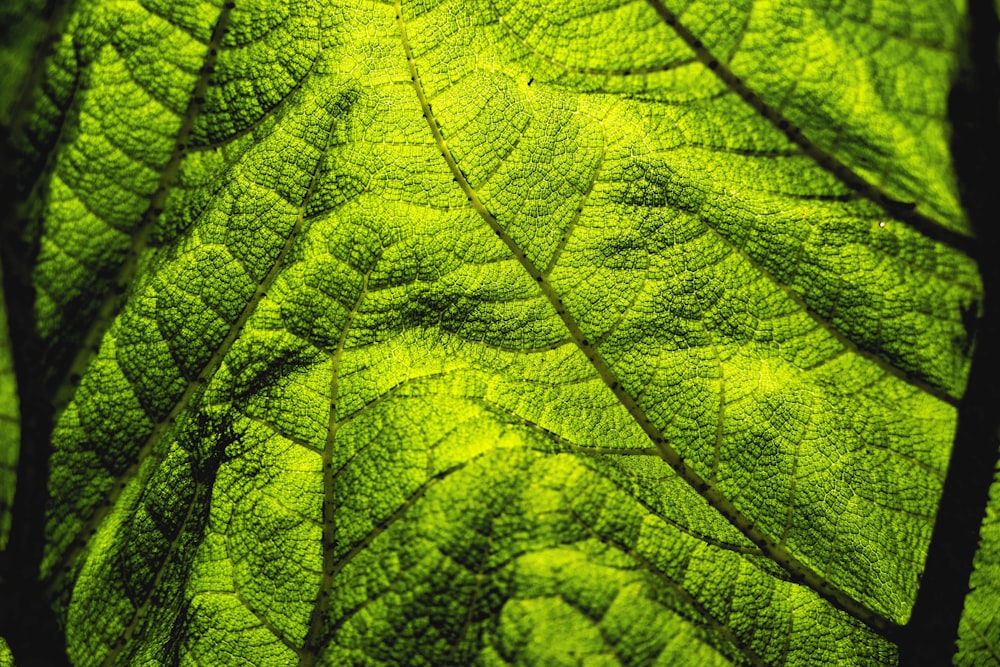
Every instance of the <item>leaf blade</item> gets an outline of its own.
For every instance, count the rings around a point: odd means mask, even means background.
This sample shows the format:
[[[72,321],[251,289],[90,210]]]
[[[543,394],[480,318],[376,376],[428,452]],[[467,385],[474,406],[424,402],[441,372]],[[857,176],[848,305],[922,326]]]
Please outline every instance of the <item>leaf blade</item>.
[[[546,571],[541,553],[620,583],[618,590],[678,633],[653,653],[796,665],[847,640],[846,658],[892,664],[894,647],[857,621],[880,627],[905,621],[915,588],[968,363],[961,312],[979,297],[973,262],[864,201],[719,82],[674,39],[626,72],[616,30],[593,31],[607,48],[564,47],[574,25],[639,21],[648,37],[664,34],[653,10],[642,3],[617,4],[550,24],[542,38],[486,2],[418,8],[296,6],[297,14],[250,5],[235,14],[218,58],[219,75],[191,132],[204,145],[181,158],[165,216],[178,235],[143,255],[128,294],[59,426],[48,568],[82,557],[53,583],[66,596],[75,659],[112,663],[168,651],[174,661],[213,659],[229,628],[258,659],[314,664],[340,654],[391,661],[415,652],[430,662],[469,653],[482,640],[482,661],[542,658],[530,627],[578,629],[581,649],[601,660],[653,659],[628,632],[628,606],[565,599],[561,573]],[[476,533],[443,561],[462,581],[469,610],[447,596],[446,581],[420,568],[447,527],[435,517],[482,471],[515,498],[525,483],[550,487],[551,526],[526,504],[507,540],[526,551],[488,577],[459,551],[490,555],[491,541]],[[283,59],[301,39],[305,55],[288,78],[226,116],[239,73],[271,39]],[[352,582],[371,551],[388,571],[368,584],[389,597],[369,600],[390,623],[376,626]],[[420,638],[382,652],[374,636],[400,626]],[[620,502],[616,517],[594,511],[590,485]],[[416,523],[436,536],[414,552],[402,544]],[[745,614],[754,590],[774,596],[773,608]],[[734,587],[715,585],[706,572],[736,571]],[[629,468],[656,449],[682,476],[655,462]],[[519,568],[541,571],[518,598]],[[557,489],[577,478],[583,506]],[[790,644],[761,629],[792,625]],[[136,534],[152,545],[145,556],[127,546]],[[419,601],[399,599],[411,573]],[[640,541],[643,530],[664,535],[654,547]],[[486,527],[494,522],[480,506],[469,513]],[[393,559],[409,559],[409,571],[390,571]],[[678,506],[660,523],[665,498]],[[853,620],[820,598],[851,609]],[[707,496],[715,513],[696,509]]]

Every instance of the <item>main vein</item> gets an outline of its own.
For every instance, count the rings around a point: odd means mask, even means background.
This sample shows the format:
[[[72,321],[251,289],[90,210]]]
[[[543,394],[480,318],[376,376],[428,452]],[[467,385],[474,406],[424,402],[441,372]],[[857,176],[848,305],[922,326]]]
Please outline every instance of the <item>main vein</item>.
[[[568,330],[573,341],[586,356],[601,378],[656,447],[665,462],[715,509],[761,550],[763,554],[787,571],[793,580],[807,586],[836,607],[846,612],[880,633],[886,633],[895,629],[898,625],[832,585],[821,575],[796,557],[784,546],[763,532],[711,483],[687,466],[682,456],[671,446],[632,396],[624,388],[593,342],[589,341],[544,273],[529,260],[525,253],[482,202],[449,149],[431,109],[419,75],[402,16],[401,0],[395,0],[396,17],[413,86],[429,129],[442,156],[471,205],[537,284]]]

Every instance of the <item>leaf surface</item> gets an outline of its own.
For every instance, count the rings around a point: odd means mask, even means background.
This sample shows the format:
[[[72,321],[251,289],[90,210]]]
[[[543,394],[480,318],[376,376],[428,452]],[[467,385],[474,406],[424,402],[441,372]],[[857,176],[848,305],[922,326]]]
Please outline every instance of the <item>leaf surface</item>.
[[[969,365],[965,314],[982,291],[973,260],[944,241],[965,230],[944,152],[943,98],[952,73],[958,16],[942,2],[917,3],[907,18],[845,12],[848,24],[833,24],[827,9],[772,5],[727,9],[615,0],[595,3],[437,2],[90,2],[79,2],[51,59],[30,135],[46,167],[36,274],[39,328],[73,376],[55,431],[45,575],[65,621],[72,660],[77,664],[214,663],[233,659],[255,664],[894,664],[896,648],[883,636],[906,621],[919,581]],[[815,50],[841,64],[842,79],[820,78]]]
[[[985,665],[1000,661],[1000,609],[997,604],[1000,599],[1000,519],[997,514],[1000,501],[1000,485],[995,481],[990,492],[990,499],[982,525],[979,548],[974,563],[974,569],[970,582],[970,592],[967,597],[959,629],[958,651],[953,664],[962,666]]]
[[[0,292],[0,551],[6,548],[10,533],[18,457],[19,452],[20,420],[19,404],[9,336],[5,299]]]
[[[13,656],[5,639],[0,638],[0,666],[5,667],[14,667],[15,664]]]

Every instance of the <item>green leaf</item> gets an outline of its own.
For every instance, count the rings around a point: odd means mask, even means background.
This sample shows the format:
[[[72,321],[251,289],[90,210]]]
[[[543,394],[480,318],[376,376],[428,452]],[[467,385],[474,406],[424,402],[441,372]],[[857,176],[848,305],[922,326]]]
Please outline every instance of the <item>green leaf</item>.
[[[841,163],[833,168],[844,181],[851,182],[854,176],[892,198],[909,203],[952,229],[969,231],[957,197],[953,175],[940,168],[950,161],[946,115],[946,81],[954,66],[952,50],[959,38],[961,4],[938,2],[894,3],[853,3],[829,8],[820,3],[777,2],[758,6],[748,2],[724,3],[652,0],[666,18],[673,16],[683,25],[678,30],[690,43],[697,40],[710,55],[723,63],[719,67],[731,73],[730,87],[754,92],[752,107],[800,129],[817,160]]]
[[[19,403],[8,329],[6,306],[2,290],[0,290],[0,551],[6,548],[10,533],[19,449],[20,429]],[[0,285],[3,277],[0,272]]]
[[[15,663],[13,656],[5,639],[0,636],[0,667],[14,667]]]
[[[483,1],[426,3],[80,0],[53,49],[23,143],[44,168],[37,199],[36,327],[50,348],[50,373],[67,375],[57,393],[44,578],[64,625],[73,664],[895,664],[894,633],[907,621],[919,583],[970,360],[964,313],[976,308],[982,291],[947,154],[946,96],[957,62],[959,12],[945,2],[887,3],[869,9],[617,0],[587,3]]]
[[[1000,511],[1000,484],[995,481],[990,492],[990,499],[982,525],[979,550],[974,561],[974,570],[970,582],[970,592],[967,596],[959,630],[958,651],[953,664],[962,666],[985,665],[1000,662],[1000,609],[997,604],[1000,599]]]

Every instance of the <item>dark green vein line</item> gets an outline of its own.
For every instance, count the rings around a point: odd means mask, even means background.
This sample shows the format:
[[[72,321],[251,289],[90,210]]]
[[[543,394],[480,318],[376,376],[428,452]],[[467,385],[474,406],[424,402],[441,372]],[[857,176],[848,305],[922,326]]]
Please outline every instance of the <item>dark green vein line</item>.
[[[286,637],[283,632],[270,621],[260,612],[254,608],[237,589],[233,594],[236,599],[261,625],[264,629],[280,641],[284,645],[297,655],[301,650],[290,640]]]
[[[736,650],[745,657],[756,667],[767,667],[767,663],[752,649],[739,639],[729,627],[715,617],[690,593],[679,583],[634,549],[611,538],[600,534],[571,508],[570,502],[566,499],[569,515],[595,539],[616,549],[626,554],[647,571],[663,582],[688,605],[697,611],[701,621],[706,621],[710,628],[723,638]]]
[[[61,35],[76,4],[75,0],[48,0],[42,10],[42,15],[46,20],[45,32],[37,43],[34,51],[31,56],[31,64],[24,79],[19,82],[19,92],[16,96],[16,101],[10,111],[10,123],[5,127],[0,127],[0,147],[6,149],[14,147],[9,139],[13,137],[23,137],[25,126],[38,101],[35,92],[41,90],[48,71],[44,61],[51,55],[54,45]],[[50,135],[54,140],[48,143],[45,157],[40,168],[30,174],[22,183],[28,183],[35,181],[30,194],[24,201],[32,199],[38,194],[37,190],[41,184],[34,178],[41,174],[47,173],[51,170],[53,155],[64,133],[67,109],[63,109],[56,131]],[[16,176],[12,171],[19,162],[14,160],[5,161],[0,170],[7,177]],[[78,77],[74,82],[70,100],[76,95]],[[10,199],[9,204],[16,203]]]
[[[340,422],[339,426],[342,427],[351,422],[370,413],[379,405],[384,402],[388,401],[396,396],[407,387],[429,380],[445,377],[453,373],[455,371],[440,371],[416,377],[409,377],[397,383],[380,394],[373,399],[365,403],[352,413],[344,415]],[[423,398],[423,395],[419,395],[412,398]],[[400,398],[407,398],[407,396],[403,396]]]
[[[334,557],[336,545],[335,504],[335,485],[342,468],[334,472],[332,462],[337,433],[342,424],[338,419],[338,407],[340,376],[340,364],[344,351],[348,332],[368,291],[369,278],[371,274],[370,270],[364,274],[363,282],[357,298],[342,326],[336,348],[332,355],[327,435],[322,453],[323,494],[322,517],[322,559],[323,565],[316,599],[309,622],[309,628],[299,658],[299,667],[309,667],[315,663],[319,656],[324,635],[324,624],[329,608],[331,587],[337,568]]]
[[[115,503],[127,484],[138,475],[142,466],[157,445],[172,429],[177,419],[204,387],[215,372],[283,268],[285,260],[304,225],[305,212],[317,185],[323,161],[328,151],[336,125],[336,119],[332,118],[327,136],[299,210],[296,220],[275,260],[222,341],[194,379],[190,380],[169,411],[155,426],[137,452],[132,463],[119,478],[107,495],[103,503],[86,522],[80,534],[88,535],[97,528],[114,507]],[[86,547],[86,543],[78,542],[62,555],[50,574],[47,590],[49,597],[57,594],[68,571],[68,567]]]
[[[582,194],[581,198],[568,226],[564,231],[551,257],[541,273],[548,278],[551,274],[575,230],[587,201],[593,191],[601,172],[607,152],[607,139],[602,125],[601,130],[603,144],[599,159],[594,169],[593,175],[586,189]]]
[[[142,602],[136,607],[128,624],[102,662],[103,667],[110,667],[115,664],[115,660],[128,645],[135,635],[137,629],[148,613],[156,597],[155,593],[162,583],[169,564],[174,558],[182,543],[188,523],[195,514],[196,508],[205,501],[203,496],[211,494],[210,490],[205,488],[203,484],[198,484],[192,495],[176,533],[171,540]]]
[[[429,489],[453,474],[463,469],[482,455],[473,458],[441,471],[423,483],[391,514],[381,522],[337,561],[333,563],[330,570],[324,569],[324,576],[329,578],[330,586],[336,577],[354,558],[368,547],[373,541],[405,516],[410,509],[428,493]],[[319,632],[314,645],[307,642],[302,652],[299,667],[312,667],[318,659],[322,649],[341,626],[351,618],[351,611],[340,616],[326,632],[323,627],[323,617],[319,617]],[[330,592],[328,588],[323,606],[328,607]],[[332,549],[325,553],[332,555]]]
[[[323,54],[324,47],[322,40],[323,32],[320,30],[316,56],[308,68],[283,97],[267,109],[261,112],[260,116],[245,127],[234,132],[225,138],[191,146],[187,149],[188,153],[204,152],[227,146],[260,128],[267,120],[280,112],[303,86],[313,74],[319,61]]]
[[[971,618],[967,618],[966,622],[971,630],[987,649],[990,654],[997,664],[1000,664],[1000,652],[998,652],[998,648],[992,644],[990,639],[985,633]]]
[[[651,456],[660,457],[660,450],[656,448],[634,449],[619,449],[595,446],[587,446],[579,445],[540,425],[519,415],[505,407],[482,398],[478,398],[474,401],[480,403],[488,410],[506,421],[517,423],[541,434],[547,438],[556,442],[558,446],[536,450],[548,454],[573,453],[587,458],[583,460],[601,460],[632,456]],[[635,500],[652,515],[681,532],[707,544],[722,549],[746,555],[764,556],[759,548],[732,544],[695,531],[664,515],[637,496]],[[585,463],[589,469],[594,470],[621,491],[627,492],[626,488],[610,477],[598,467]]]
[[[296,436],[284,432],[280,426],[271,422],[264,418],[248,414],[238,408],[234,408],[242,417],[253,423],[261,425],[271,431],[277,436],[298,447],[300,447],[314,454],[318,452],[318,447]]]
[[[530,429],[557,443],[558,447],[554,448],[554,452],[570,452],[595,457],[644,456],[660,456],[659,449],[653,447],[643,448],[619,448],[579,445],[530,419],[525,418],[509,408],[482,397],[475,397],[467,400],[483,405],[487,411],[500,417],[506,422],[517,423]]]
[[[234,2],[226,2],[220,12],[208,44],[204,61],[181,122],[172,153],[162,172],[156,189],[141,219],[139,227],[132,237],[131,246],[119,268],[108,292],[97,307],[92,322],[80,339],[80,343],[53,396],[55,422],[74,396],[79,381],[96,354],[101,340],[122,305],[122,295],[130,284],[137,270],[139,258],[151,241],[171,187],[179,172],[181,163],[187,152],[187,143],[203,105],[224,35],[228,27]]]
[[[767,103],[724,63],[709,51],[704,45],[661,0],[647,0],[661,18],[692,50],[697,58],[731,89],[756,111],[814,159],[818,165],[835,176],[855,192],[878,205],[893,217],[907,224],[928,238],[950,245],[972,257],[976,257],[982,252],[973,238],[945,228],[930,218],[918,212],[913,204],[894,199],[878,187],[868,181],[830,153],[817,145],[805,135],[801,129],[786,118],[775,108]]]
[[[236,569],[232,569],[232,584],[233,590],[232,594],[240,604],[258,620],[263,628],[275,637],[288,648],[298,655],[300,650],[291,640],[287,638],[281,630],[277,627],[265,616],[251,605],[241,593],[237,582]],[[230,562],[235,562],[229,532],[227,532],[225,539],[227,554]]]
[[[472,188],[444,140],[424,93],[402,16],[401,0],[396,1],[396,17],[414,89],[430,131],[456,182],[466,195],[470,205],[504,244],[508,247],[556,310],[577,346],[584,353],[606,384],[658,449],[662,458],[715,509],[751,541],[758,546],[767,557],[789,572],[793,579],[806,585],[832,604],[880,633],[898,625],[830,584],[826,579],[757,527],[752,520],[743,514],[713,485],[687,466],[682,456],[667,442],[658,428],[653,424],[632,395],[626,391],[610,366],[583,333],[578,323],[565,307],[552,285],[482,203],[476,190]]]
[[[737,253],[763,277],[772,285],[776,286],[785,295],[803,312],[821,328],[838,342],[844,350],[873,364],[886,374],[892,376],[913,387],[953,407],[959,405],[959,399],[927,381],[915,376],[874,351],[864,348],[839,330],[832,321],[832,316],[836,309],[836,303],[831,310],[831,318],[825,317],[812,308],[801,295],[789,284],[778,279],[757,259],[750,255],[743,247],[736,244],[712,225],[702,219],[707,229],[722,243]]]

